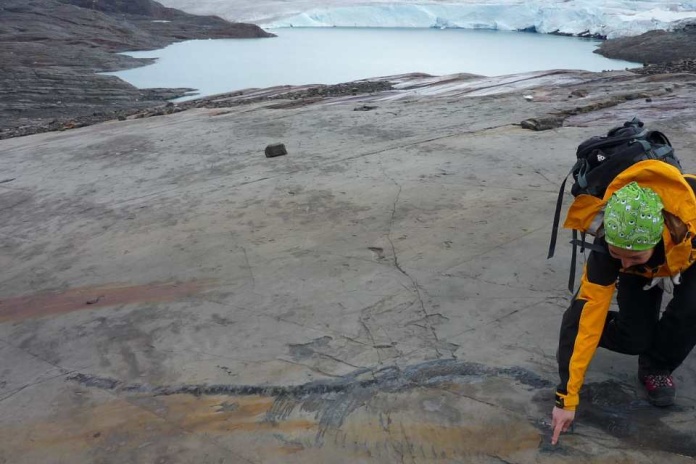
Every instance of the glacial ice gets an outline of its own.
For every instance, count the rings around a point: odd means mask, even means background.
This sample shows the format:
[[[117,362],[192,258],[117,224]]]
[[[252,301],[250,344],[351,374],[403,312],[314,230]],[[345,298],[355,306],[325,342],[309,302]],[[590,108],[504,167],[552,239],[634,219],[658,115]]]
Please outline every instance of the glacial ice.
[[[405,4],[349,6],[326,9],[316,8],[297,15],[277,20],[264,25],[268,28],[289,27],[397,27],[452,28],[506,30],[534,30],[541,33],[553,33],[600,36],[611,38],[636,35],[655,29],[669,30],[673,22],[689,18],[696,20],[696,9],[686,9],[683,5],[657,5],[653,2],[600,2],[586,0],[582,1],[554,2],[485,3],[469,4]],[[645,9],[638,8],[641,4]]]
[[[544,33],[605,36],[609,38],[636,35],[655,29],[669,30],[678,21],[690,18],[696,20],[696,1],[642,0],[454,0],[447,1],[427,0],[405,0],[397,3],[392,0],[369,0],[360,2],[342,0],[160,0],[162,4],[198,14],[217,14],[229,20],[253,22],[265,28],[294,27],[394,27],[487,29],[502,30],[533,30]]]

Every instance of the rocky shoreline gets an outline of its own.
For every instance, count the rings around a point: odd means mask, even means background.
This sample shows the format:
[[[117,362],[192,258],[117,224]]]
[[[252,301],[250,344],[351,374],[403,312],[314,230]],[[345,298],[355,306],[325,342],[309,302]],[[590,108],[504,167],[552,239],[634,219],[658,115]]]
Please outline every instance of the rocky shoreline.
[[[666,65],[683,61],[696,59],[696,20],[682,22],[683,23],[672,31],[650,31],[640,36],[619,38],[605,41],[597,48],[596,53],[609,58],[645,63],[646,64]]]
[[[76,118],[100,120],[119,111],[156,106],[168,99],[184,95],[192,89],[139,89],[115,77],[95,73],[120,70],[149,64],[150,60],[137,59],[116,53],[125,51],[157,49],[177,41],[206,38],[256,38],[274,36],[254,25],[228,22],[213,16],[196,16],[163,6],[150,0],[7,0],[0,4],[0,121],[0,129],[5,137],[10,128],[10,134],[34,133],[30,127],[50,127],[67,124]]]
[[[117,54],[122,51],[157,49],[176,41],[203,38],[253,38],[274,36],[254,25],[228,22],[213,16],[194,16],[149,0],[6,0],[0,10],[0,139],[58,130],[65,130],[117,119],[121,120],[169,114],[195,107],[214,107],[224,100],[229,106],[231,96],[236,105],[271,99],[292,99],[300,102],[329,96],[371,93],[390,89],[392,84],[385,80],[370,80],[333,86],[321,85],[277,88],[266,92],[252,91],[248,99],[240,92],[175,104],[166,101],[186,95],[194,89],[138,89],[115,77],[95,73],[120,70],[146,65],[152,61]],[[635,37],[607,40],[596,51],[606,57],[642,62],[645,66],[629,70],[644,75],[683,73],[696,73],[696,24],[688,22],[673,32],[654,31]]]
[[[173,114],[195,108],[225,108],[275,100],[292,100],[293,104],[283,103],[284,108],[289,105],[302,106],[325,98],[349,95],[362,95],[376,93],[392,89],[390,81],[379,79],[333,85],[285,86],[267,89],[253,89],[191,100],[181,103],[163,102],[167,98],[177,98],[181,89],[147,89],[142,92],[152,91],[152,96],[143,103],[151,103],[143,106],[135,105],[129,108],[120,109],[64,119],[54,119],[44,122],[40,121],[19,127],[0,128],[0,140],[46,132],[61,131],[88,126],[112,120],[132,120]],[[153,100],[162,100],[159,104],[153,106]]]

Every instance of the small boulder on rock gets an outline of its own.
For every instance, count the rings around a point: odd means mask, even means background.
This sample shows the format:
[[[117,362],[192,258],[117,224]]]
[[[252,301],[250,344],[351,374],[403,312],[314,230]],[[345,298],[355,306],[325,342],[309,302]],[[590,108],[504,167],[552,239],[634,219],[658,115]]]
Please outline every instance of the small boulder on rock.
[[[588,91],[583,89],[576,89],[571,92],[569,96],[570,98],[574,97],[579,98],[583,98],[587,96],[588,95]]]
[[[541,131],[553,129],[558,128],[563,126],[564,118],[554,117],[549,117],[545,118],[532,118],[522,121],[521,126],[522,128],[537,131]]]
[[[265,157],[270,158],[287,155],[287,151],[285,145],[281,143],[277,143],[275,144],[271,144],[266,147],[265,152]]]

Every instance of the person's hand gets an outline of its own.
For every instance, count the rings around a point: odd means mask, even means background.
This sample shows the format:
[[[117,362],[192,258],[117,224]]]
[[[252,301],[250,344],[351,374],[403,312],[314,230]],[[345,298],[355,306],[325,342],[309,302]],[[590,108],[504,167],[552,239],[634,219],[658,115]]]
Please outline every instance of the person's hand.
[[[567,432],[571,425],[575,417],[575,411],[565,410],[554,406],[552,413],[552,421],[551,425],[553,432],[551,443],[553,445],[557,444],[561,432]]]

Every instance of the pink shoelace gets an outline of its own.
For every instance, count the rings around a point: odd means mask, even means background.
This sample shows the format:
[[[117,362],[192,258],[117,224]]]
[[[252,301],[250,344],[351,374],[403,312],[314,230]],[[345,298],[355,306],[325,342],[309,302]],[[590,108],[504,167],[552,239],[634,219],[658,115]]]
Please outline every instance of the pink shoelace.
[[[654,389],[662,387],[673,387],[673,381],[670,375],[645,375],[645,382],[646,386],[650,389]]]

